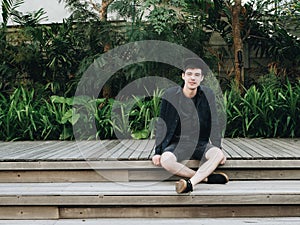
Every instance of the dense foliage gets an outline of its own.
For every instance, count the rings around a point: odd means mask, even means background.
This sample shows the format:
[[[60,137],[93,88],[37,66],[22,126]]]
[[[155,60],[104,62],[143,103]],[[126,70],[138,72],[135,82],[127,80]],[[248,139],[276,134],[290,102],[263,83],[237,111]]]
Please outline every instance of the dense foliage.
[[[79,119],[83,121],[83,124],[78,132],[85,138],[93,139],[97,137],[102,139],[111,138],[116,138],[115,134],[130,134],[130,136],[137,139],[146,138],[153,138],[154,134],[154,122],[159,113],[160,98],[163,91],[153,93],[153,97],[145,99],[138,96],[133,96],[134,105],[131,109],[127,110],[125,104],[113,99],[90,99],[83,97],[70,98],[57,96],[52,96],[50,100],[43,98],[43,93],[37,91],[33,89],[26,89],[19,87],[9,96],[0,95],[0,130],[2,131],[0,135],[0,140],[35,140],[56,139],[67,140],[74,139],[72,125],[76,124]],[[293,86],[288,82],[283,84],[273,77],[267,79],[257,86],[253,85],[242,95],[233,88],[224,92],[224,100],[226,108],[227,120],[227,127],[225,136],[230,137],[300,137],[300,132],[298,128],[300,121],[300,83]],[[85,131],[95,124],[97,128],[97,133],[90,137],[85,136]],[[79,113],[83,111],[86,113]]]
[[[82,135],[86,138],[115,138],[116,133],[128,133],[135,138],[153,137],[153,123],[158,114],[160,92],[155,93],[153,98],[145,99],[135,96],[136,105],[128,111],[113,98],[126,85],[139,77],[154,76],[163,76],[176,82],[180,83],[180,76],[173,76],[180,71],[170,66],[153,62],[148,62],[131,65],[118,71],[107,83],[97,99],[88,99],[84,97],[73,97],[79,80],[90,64],[102,54],[114,48],[132,41],[147,40],[163,40],[181,45],[193,51],[204,59],[216,75],[223,86],[227,117],[227,125],[226,136],[259,137],[299,137],[299,107],[300,92],[299,77],[300,52],[299,25],[300,8],[299,1],[264,1],[248,1],[244,6],[240,16],[243,41],[256,55],[267,61],[263,64],[259,61],[255,69],[249,68],[244,93],[237,92],[230,84],[232,80],[232,63],[228,63],[228,59],[232,59],[232,27],[230,23],[232,15],[228,7],[234,1],[212,0],[174,0],[170,1],[150,0],[122,1],[115,0],[110,9],[126,20],[117,22],[100,21],[97,13],[92,11],[88,1],[71,0],[65,1],[72,12],[71,16],[60,24],[41,25],[46,15],[42,9],[25,14],[19,13],[18,8],[25,1],[21,0],[2,0],[2,14],[3,22],[0,28],[0,140],[36,140],[55,139],[68,140],[74,138],[72,127],[79,119],[87,122],[82,128]],[[216,32],[220,34],[226,44],[225,48],[214,49],[209,44],[211,37]],[[89,129],[94,119],[98,133],[91,137],[86,137],[83,131]],[[272,76],[269,83],[262,80],[262,75],[268,74],[271,68]],[[112,108],[117,104],[120,110],[121,117],[115,117]],[[18,26],[7,27],[8,20],[14,21]],[[85,115],[75,110],[86,111]],[[73,108],[74,104],[81,107]]]

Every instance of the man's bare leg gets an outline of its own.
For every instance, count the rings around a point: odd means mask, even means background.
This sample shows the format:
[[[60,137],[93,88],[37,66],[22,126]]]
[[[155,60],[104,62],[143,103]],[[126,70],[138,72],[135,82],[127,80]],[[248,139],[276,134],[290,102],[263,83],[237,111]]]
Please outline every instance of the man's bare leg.
[[[182,164],[177,162],[177,159],[175,155],[171,152],[164,152],[161,156],[161,166],[166,170],[172,174],[177,175],[183,177],[189,178],[193,177],[196,173],[197,172],[193,170]]]
[[[216,147],[213,147],[207,151],[204,157],[205,157],[207,161],[199,167],[199,168],[196,172],[191,178],[190,180],[193,186],[193,187],[197,184],[203,181],[207,182],[207,177],[214,172],[217,167],[221,164],[224,164],[226,160],[226,158],[223,153],[222,150]]]

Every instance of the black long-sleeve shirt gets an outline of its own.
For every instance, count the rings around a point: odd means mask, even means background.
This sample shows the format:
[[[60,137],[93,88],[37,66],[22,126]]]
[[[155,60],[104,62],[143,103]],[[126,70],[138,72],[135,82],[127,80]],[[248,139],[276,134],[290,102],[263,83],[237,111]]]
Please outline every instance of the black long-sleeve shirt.
[[[157,123],[156,128],[156,143],[155,154],[162,154],[163,149],[167,147],[176,136],[180,135],[180,137],[190,137],[188,139],[196,142],[201,141],[210,141],[217,147],[221,147],[221,130],[219,125],[214,93],[210,88],[203,86],[198,87],[196,96],[192,99],[185,97],[182,90],[182,87],[178,86],[167,89],[162,98],[160,114],[160,118]]]

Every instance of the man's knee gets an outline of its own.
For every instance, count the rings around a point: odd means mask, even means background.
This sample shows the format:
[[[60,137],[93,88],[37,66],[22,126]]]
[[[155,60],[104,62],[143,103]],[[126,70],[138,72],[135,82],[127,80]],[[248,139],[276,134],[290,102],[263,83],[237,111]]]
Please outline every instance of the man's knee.
[[[206,156],[207,160],[212,160],[216,161],[220,163],[224,161],[225,157],[224,153],[223,152],[220,148],[214,147],[210,149],[206,152]]]
[[[169,168],[172,164],[173,163],[177,161],[176,156],[171,152],[164,152],[161,156],[161,166],[166,169],[170,169]]]

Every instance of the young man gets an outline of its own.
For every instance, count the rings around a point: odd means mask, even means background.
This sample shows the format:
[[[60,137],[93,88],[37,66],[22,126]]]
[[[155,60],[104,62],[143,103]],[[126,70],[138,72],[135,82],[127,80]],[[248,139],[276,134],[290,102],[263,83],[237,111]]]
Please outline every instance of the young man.
[[[221,131],[219,126],[214,94],[212,90],[207,87],[200,85],[204,78],[204,64],[202,60],[198,58],[190,58],[185,61],[182,76],[184,83],[182,87],[172,87],[167,89],[162,99],[160,114],[160,120],[158,120],[156,128],[156,143],[155,154],[152,158],[153,165],[161,166],[172,174],[187,178],[181,179],[176,183],[176,189],[177,193],[187,193],[193,191],[196,184],[203,182],[218,184],[225,184],[229,180],[226,174],[222,173],[213,173],[218,166],[225,163],[226,158],[221,149]],[[196,172],[180,162],[187,159],[194,159],[202,161],[199,168]]]

